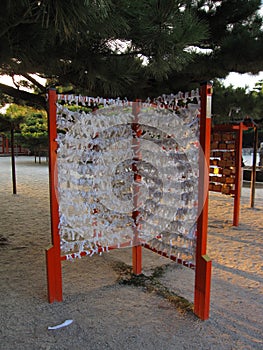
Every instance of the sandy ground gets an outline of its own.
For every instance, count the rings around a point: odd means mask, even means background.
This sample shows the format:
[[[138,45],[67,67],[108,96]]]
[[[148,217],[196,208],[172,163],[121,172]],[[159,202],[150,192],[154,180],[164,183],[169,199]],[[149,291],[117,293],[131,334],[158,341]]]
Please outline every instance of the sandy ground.
[[[33,158],[19,157],[17,161],[17,179],[18,195],[12,195],[10,158],[0,158],[0,215],[1,219],[0,234],[0,284],[0,348],[17,350],[54,349],[172,349],[263,349],[263,189],[256,189],[255,209],[249,208],[249,189],[243,187],[240,224],[238,228],[232,226],[233,199],[217,194],[210,194],[208,253],[213,261],[210,319],[203,322],[190,312],[182,313],[165,298],[143,287],[118,283],[119,272],[116,267],[118,262],[131,263],[131,251],[122,249],[101,255],[70,262],[63,262],[63,281],[64,301],[60,303],[48,304],[47,299],[45,260],[45,248],[51,243],[50,229],[48,178],[48,169],[46,164],[35,164]],[[189,301],[193,301],[194,280],[194,271],[175,264],[144,249],[143,272],[149,277],[157,266],[165,266],[162,275],[158,277],[158,283],[176,293],[186,297]],[[59,324],[68,319],[73,319],[73,324],[58,330],[48,330],[48,326]]]

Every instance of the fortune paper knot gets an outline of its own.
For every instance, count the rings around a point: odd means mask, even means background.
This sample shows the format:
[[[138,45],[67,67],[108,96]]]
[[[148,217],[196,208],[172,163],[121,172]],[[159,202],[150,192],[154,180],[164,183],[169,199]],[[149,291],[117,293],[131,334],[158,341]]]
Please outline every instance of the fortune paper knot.
[[[58,192],[60,219],[59,228],[62,250],[67,254],[77,254],[80,258],[80,252],[96,252],[96,246],[104,247],[130,245],[134,240],[134,228],[137,228],[137,238],[142,242],[150,242],[152,246],[191,262],[195,260],[195,231],[197,214],[198,170],[199,149],[198,144],[199,127],[198,118],[198,104],[192,104],[172,112],[166,109],[149,107],[142,105],[136,119],[130,106],[101,109],[95,114],[80,112],[72,112],[65,107],[58,106],[57,115],[57,124],[59,131],[57,139],[58,146],[57,159],[58,181]],[[168,104],[178,100],[180,96],[165,98]],[[134,216],[135,210],[137,214],[135,221]]]

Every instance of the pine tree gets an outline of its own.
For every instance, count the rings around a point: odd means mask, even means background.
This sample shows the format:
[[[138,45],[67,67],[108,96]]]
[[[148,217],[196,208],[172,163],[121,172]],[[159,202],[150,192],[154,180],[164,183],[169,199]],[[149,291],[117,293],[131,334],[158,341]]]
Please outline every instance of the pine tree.
[[[126,96],[130,98],[153,96],[167,92],[175,92],[180,89],[198,86],[201,81],[224,77],[231,71],[256,73],[263,69],[262,46],[262,18],[256,13],[260,6],[260,0],[184,0],[70,0],[66,2],[62,0],[2,0],[0,7],[0,74],[21,74],[35,89],[36,94],[30,94],[0,84],[0,93],[12,96],[17,104],[25,101],[44,106],[46,88],[37,82],[30,74],[35,73],[48,79],[48,85],[67,86],[68,90],[77,93],[111,96]]]

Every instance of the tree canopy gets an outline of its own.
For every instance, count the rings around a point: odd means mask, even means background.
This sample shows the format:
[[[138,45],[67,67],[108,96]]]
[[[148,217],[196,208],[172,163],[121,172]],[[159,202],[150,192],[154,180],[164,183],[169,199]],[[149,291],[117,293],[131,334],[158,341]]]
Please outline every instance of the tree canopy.
[[[2,133],[6,134],[7,137],[10,138],[10,132],[12,128],[15,133],[15,138],[16,142],[28,149],[34,154],[35,154],[41,150],[46,150],[48,147],[48,136],[47,113],[43,110],[38,110],[31,107],[14,104],[10,104],[6,110],[4,114],[0,114],[0,129]]]
[[[253,91],[247,92],[245,88],[234,88],[231,86],[226,87],[219,81],[215,79],[214,85],[213,104],[212,108],[213,112],[213,124],[232,123],[244,121],[248,118],[248,120],[252,120],[257,125],[259,130],[258,133],[259,142],[263,142],[263,117],[262,113],[263,107],[263,80],[257,83]],[[248,147],[252,147],[253,143],[253,129],[249,129],[249,132],[245,132],[244,137],[244,146]]]
[[[125,96],[129,98],[155,96],[160,93],[170,93],[181,89],[198,86],[201,81],[225,77],[230,71],[256,73],[263,69],[263,41],[262,18],[257,12],[260,6],[260,0],[113,0],[26,0],[2,0],[0,6],[0,74],[21,75],[25,78],[24,84],[32,85],[36,92],[32,94],[0,84],[0,93],[13,98],[15,102],[27,101],[32,104],[44,106],[46,89],[33,78],[31,74],[36,74],[47,79],[48,86],[62,86],[75,93],[106,96]]]

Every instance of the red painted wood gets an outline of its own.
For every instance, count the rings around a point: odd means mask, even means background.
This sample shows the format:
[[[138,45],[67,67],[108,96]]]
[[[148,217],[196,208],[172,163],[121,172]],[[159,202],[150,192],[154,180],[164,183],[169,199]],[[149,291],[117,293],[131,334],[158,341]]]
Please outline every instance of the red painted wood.
[[[7,137],[5,140],[5,152],[3,153],[9,153],[9,141]]]
[[[142,249],[141,244],[139,238],[139,230],[141,226],[140,222],[138,222],[138,218],[140,214],[137,208],[139,205],[140,197],[139,199],[140,189],[141,176],[138,172],[136,161],[140,161],[142,158],[140,150],[140,142],[139,137],[140,139],[141,133],[140,126],[138,122],[138,114],[140,110],[140,101],[135,101],[132,106],[132,111],[134,118],[132,125],[132,129],[134,133],[133,141],[134,161],[132,165],[132,169],[134,173],[133,198],[133,206],[135,209],[132,214],[133,219],[135,224],[134,226],[133,233],[134,233],[133,242],[132,256],[133,272],[134,274],[138,275],[142,273]]]
[[[200,142],[204,152],[207,164],[200,164],[200,179],[204,179],[205,184],[200,180],[199,191],[199,203],[204,203],[198,222],[197,236],[196,265],[195,295],[194,310],[197,316],[204,320],[209,317],[210,292],[211,274],[211,261],[206,254],[207,229],[208,219],[208,184],[209,178],[208,173],[208,169],[210,153],[210,132],[211,124],[209,108],[212,91],[211,85],[203,85],[201,89]],[[46,251],[48,287],[48,292],[49,302],[62,301],[62,284],[61,261],[67,259],[87,255],[86,251],[68,256],[61,257],[60,246],[60,239],[58,226],[59,220],[58,204],[56,194],[56,177],[55,173],[56,165],[56,154],[57,144],[55,140],[57,136],[56,131],[56,92],[50,89],[49,94],[49,134],[50,148],[49,152],[50,162],[50,183],[51,217],[52,241],[53,246]],[[142,268],[142,250],[141,243],[138,236],[140,223],[136,220],[139,214],[138,210],[134,209],[133,217],[136,222],[135,229],[133,253],[133,272],[140,275]],[[133,104],[133,113],[135,117],[134,122],[132,126],[137,136],[140,136],[140,130],[137,117],[139,109],[138,104]],[[134,161],[140,160],[140,146],[138,137],[134,137],[134,145],[137,147]],[[136,161],[133,166],[135,186],[135,193],[139,191],[139,185],[137,188],[135,183],[141,180],[140,175],[136,173]],[[165,252],[160,252],[152,248],[146,244],[145,247],[165,256]],[[137,208],[139,197],[134,195],[134,207]],[[98,246],[98,252],[104,251],[104,248]],[[176,257],[168,257],[171,258],[180,263]],[[110,247],[108,250],[114,249],[116,247]]]
[[[48,292],[48,299],[50,303],[57,301],[62,301],[62,280],[61,259],[59,227],[59,210],[56,189],[57,184],[56,161],[57,142],[56,141],[57,136],[56,119],[56,102],[57,98],[56,94],[56,90],[50,89],[48,93],[49,110],[48,117],[49,143],[49,176],[50,198],[51,222],[52,247],[46,250],[46,266],[47,270]]]
[[[240,208],[241,188],[242,184],[241,183],[241,175],[242,155],[242,146],[243,130],[244,128],[242,123],[239,124],[239,129],[237,130],[237,134],[235,147],[236,157],[236,162],[235,167],[236,165],[235,184],[235,189],[234,204],[233,225],[234,226],[238,226],[239,224]]]
[[[213,127],[213,131],[222,132],[235,132],[236,136],[235,143],[235,167],[236,171],[235,176],[235,189],[230,191],[230,194],[234,196],[234,201],[233,222],[233,226],[239,226],[240,209],[241,187],[242,187],[241,178],[242,151],[242,147],[243,131],[249,129],[252,125],[245,125],[243,122],[238,124],[233,124],[217,125]],[[211,190],[214,191],[216,190]]]
[[[147,243],[142,243],[142,246],[145,248],[150,250],[155,253],[159,255],[167,258],[173,261],[174,261],[179,264],[183,265],[192,269],[195,269],[195,265],[193,264],[176,257],[177,256],[167,254],[166,252],[158,250],[155,248],[151,246]]]
[[[201,99],[200,124],[200,145],[204,154],[205,161],[202,161],[202,157],[200,157],[199,166],[199,191],[198,195],[199,215],[197,223],[196,269],[195,278],[194,313],[203,320],[209,318],[210,293],[211,277],[211,265],[212,263],[210,259],[206,254],[208,223],[208,195],[209,173],[210,151],[211,118],[211,109],[212,87],[210,84],[203,84],[200,91]]]

